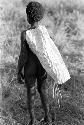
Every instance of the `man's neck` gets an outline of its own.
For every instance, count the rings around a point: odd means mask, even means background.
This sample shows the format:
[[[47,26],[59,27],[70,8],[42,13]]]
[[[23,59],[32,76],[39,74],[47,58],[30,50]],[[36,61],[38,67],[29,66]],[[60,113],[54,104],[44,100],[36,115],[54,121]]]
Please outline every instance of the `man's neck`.
[[[37,28],[38,27],[38,23],[37,22],[31,25],[32,30],[33,29]]]

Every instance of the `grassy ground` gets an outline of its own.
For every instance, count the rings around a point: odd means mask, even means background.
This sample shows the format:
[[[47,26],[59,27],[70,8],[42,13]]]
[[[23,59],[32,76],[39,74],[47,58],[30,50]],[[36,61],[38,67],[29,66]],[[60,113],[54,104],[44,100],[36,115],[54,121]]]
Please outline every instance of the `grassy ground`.
[[[60,97],[60,106],[58,105],[57,100],[52,98],[52,89],[47,92],[48,101],[50,105],[50,113],[53,119],[53,123],[56,125],[83,125],[84,123],[84,93],[84,80],[82,77],[77,75],[75,76],[72,75],[72,77],[65,85],[60,87],[60,90],[62,94],[62,100]],[[2,99],[3,97],[2,115],[3,125],[10,125],[14,124],[15,125],[26,125],[29,121],[29,113],[28,115],[26,100],[27,102],[26,89],[24,85],[19,85],[17,82],[16,76],[16,72],[17,66],[16,66],[13,64],[6,64],[4,70],[3,68],[1,72],[2,76],[2,82],[4,82],[2,88],[3,88]],[[41,105],[40,98],[38,93],[36,93],[35,98],[35,108],[34,106],[35,116],[38,121],[39,121],[43,118],[44,114],[44,112]],[[47,79],[47,87],[49,83],[50,85],[52,80],[49,76]],[[10,83],[9,84],[8,87],[6,82]],[[42,125],[45,123],[40,123],[40,125]],[[4,79],[7,78],[7,80]],[[50,93],[51,90],[51,95]]]

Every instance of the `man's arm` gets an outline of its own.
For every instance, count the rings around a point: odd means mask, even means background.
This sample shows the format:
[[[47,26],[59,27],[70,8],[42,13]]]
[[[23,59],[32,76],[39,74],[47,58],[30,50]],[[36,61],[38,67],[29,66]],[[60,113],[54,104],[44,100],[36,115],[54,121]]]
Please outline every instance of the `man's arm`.
[[[26,32],[24,30],[21,34],[21,49],[18,62],[18,77],[20,80],[22,76],[23,78],[22,71],[22,70],[24,66],[27,61],[28,57],[28,45],[26,39]]]

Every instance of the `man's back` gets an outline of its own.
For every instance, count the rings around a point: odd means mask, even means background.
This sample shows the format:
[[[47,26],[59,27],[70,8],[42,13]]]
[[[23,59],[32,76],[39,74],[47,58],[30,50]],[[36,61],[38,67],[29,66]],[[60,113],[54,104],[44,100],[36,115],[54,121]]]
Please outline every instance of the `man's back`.
[[[29,47],[28,43],[26,39],[26,31],[23,31],[21,34],[21,48],[18,64],[18,73],[22,75],[22,72],[21,74],[23,66],[24,68],[24,73],[25,77],[24,78],[30,75],[35,75],[36,77],[36,78],[44,75],[45,73],[45,71],[40,62],[38,58],[32,51]]]

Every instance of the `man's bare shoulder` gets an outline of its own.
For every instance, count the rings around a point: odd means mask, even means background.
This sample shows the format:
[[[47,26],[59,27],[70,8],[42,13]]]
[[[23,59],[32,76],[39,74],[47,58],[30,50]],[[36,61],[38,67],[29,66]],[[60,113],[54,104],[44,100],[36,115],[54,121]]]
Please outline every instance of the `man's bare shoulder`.
[[[28,30],[23,30],[21,33],[21,38],[23,41],[26,40],[26,31],[32,29],[30,28],[26,29]]]

